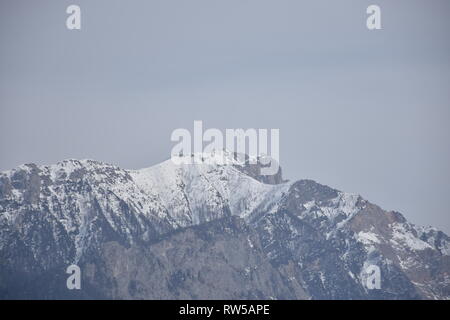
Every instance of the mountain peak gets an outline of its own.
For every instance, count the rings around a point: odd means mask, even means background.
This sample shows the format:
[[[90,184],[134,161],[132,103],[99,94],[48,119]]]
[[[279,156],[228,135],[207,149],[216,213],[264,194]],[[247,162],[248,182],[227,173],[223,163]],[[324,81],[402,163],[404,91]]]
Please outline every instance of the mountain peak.
[[[278,169],[276,173],[271,175],[266,175],[262,174],[262,169],[271,165],[269,164],[264,164],[260,156],[255,157],[230,151],[226,149],[221,150],[214,150],[208,153],[192,153],[189,155],[181,155],[173,159],[175,163],[192,164],[199,164],[223,166],[232,166],[247,175],[260,182],[268,184],[279,184],[288,181],[283,179],[282,174],[282,170],[278,163],[276,163]],[[272,162],[277,160],[271,159]]]

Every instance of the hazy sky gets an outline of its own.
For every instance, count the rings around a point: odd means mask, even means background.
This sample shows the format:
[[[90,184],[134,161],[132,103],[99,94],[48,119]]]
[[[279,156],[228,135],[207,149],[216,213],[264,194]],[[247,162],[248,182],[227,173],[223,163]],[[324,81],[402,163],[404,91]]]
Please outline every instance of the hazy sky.
[[[172,145],[169,134],[176,128],[193,129],[193,120],[203,120],[204,128],[280,128],[280,157],[285,177],[291,179],[309,178],[345,191],[357,193],[386,209],[400,211],[414,223],[435,225],[449,232],[450,160],[450,0],[395,1],[373,0],[308,1],[292,0],[202,0],[115,1],[111,0],[34,1],[0,0],[0,170],[6,170],[23,163],[51,164],[66,158],[92,158],[130,168],[147,167],[169,158]],[[382,30],[370,31],[366,28],[366,7],[377,3],[382,9]],[[66,28],[66,6],[76,4],[81,7],[82,30],[72,32]]]

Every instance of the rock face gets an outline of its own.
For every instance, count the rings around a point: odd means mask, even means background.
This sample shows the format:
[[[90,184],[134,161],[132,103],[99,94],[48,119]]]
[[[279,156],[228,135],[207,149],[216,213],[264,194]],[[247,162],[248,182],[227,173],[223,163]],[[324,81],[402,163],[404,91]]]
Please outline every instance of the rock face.
[[[310,180],[287,182],[281,178],[281,170],[273,177],[260,177],[258,165],[231,163],[220,165],[206,161],[200,164],[175,165],[170,160],[146,169],[126,170],[93,160],[67,160],[51,166],[24,165],[12,170],[0,173],[0,299],[28,298],[61,299],[80,298],[133,299],[450,299],[450,237],[434,228],[414,226],[399,213],[386,211],[356,195],[338,191]],[[81,269],[81,290],[68,290],[66,286],[66,267],[76,263]],[[369,265],[380,269],[380,289],[370,289],[367,283]]]

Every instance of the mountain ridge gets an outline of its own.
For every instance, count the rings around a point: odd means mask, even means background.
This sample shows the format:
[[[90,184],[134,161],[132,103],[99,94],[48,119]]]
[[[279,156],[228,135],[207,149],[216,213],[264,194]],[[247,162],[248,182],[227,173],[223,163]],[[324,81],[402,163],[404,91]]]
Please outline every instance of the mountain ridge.
[[[195,298],[204,297],[197,292],[202,285],[200,271],[203,267],[212,272],[201,249],[207,245],[210,259],[223,263],[223,270],[228,276],[220,283],[229,290],[221,296],[220,286],[210,292],[209,296],[235,298],[244,297],[286,299],[379,299],[448,299],[450,295],[450,238],[436,228],[414,226],[399,213],[384,210],[355,194],[344,193],[311,180],[285,181],[280,171],[271,179],[258,176],[258,165],[232,163],[221,165],[205,162],[178,166],[169,160],[148,168],[128,171],[99,161],[68,159],[49,166],[25,165],[0,173],[0,297],[23,297],[25,288],[32,292],[31,296],[70,297],[81,294],[82,298]],[[159,295],[152,291],[156,281],[144,266],[136,265],[134,274],[142,274],[142,280],[121,271],[128,283],[111,275],[127,261],[112,261],[107,254],[112,247],[124,254],[128,260],[139,259],[138,254],[151,265],[156,261],[165,266],[160,272]],[[234,246],[244,260],[258,256],[268,268],[255,273],[263,282],[250,282],[244,291],[234,279],[257,265],[246,266],[242,270],[226,269],[228,261],[235,261],[234,253],[217,249],[225,244]],[[85,270],[98,270],[83,276],[88,288],[83,294],[65,290],[55,279],[64,279],[64,266],[75,262]],[[174,260],[163,258],[176,240],[180,231],[190,242],[190,247],[178,250],[173,259],[180,261],[177,253],[191,262],[176,270],[172,265]],[[378,265],[382,272],[381,290],[366,289],[364,270],[369,265]],[[261,245],[251,247],[243,235],[238,242],[224,234],[227,229],[241,230]],[[194,272],[189,278],[191,289],[176,287],[176,275]],[[20,275],[25,278],[22,289],[16,288],[7,278],[16,278]],[[204,265],[198,265],[185,255],[194,250]],[[47,279],[49,284],[39,289],[33,285],[33,279]],[[222,226],[222,235],[209,231],[215,223]],[[212,243],[204,243],[201,234],[209,234]],[[249,229],[238,229],[239,220]],[[227,257],[224,261],[219,256],[219,252]],[[205,230],[199,234],[192,230]]]

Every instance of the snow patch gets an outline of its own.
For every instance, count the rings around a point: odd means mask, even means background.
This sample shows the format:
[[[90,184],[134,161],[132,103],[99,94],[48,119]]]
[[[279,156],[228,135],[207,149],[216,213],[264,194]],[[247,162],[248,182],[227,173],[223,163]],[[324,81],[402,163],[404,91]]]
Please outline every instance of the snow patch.
[[[372,232],[368,232],[360,231],[357,235],[357,240],[365,245],[370,245],[377,244],[381,243],[376,234]]]
[[[412,250],[424,250],[430,248],[434,248],[429,244],[416,237],[411,231],[407,229],[404,223],[392,223],[392,238],[390,241],[394,246],[399,247],[406,247]]]

